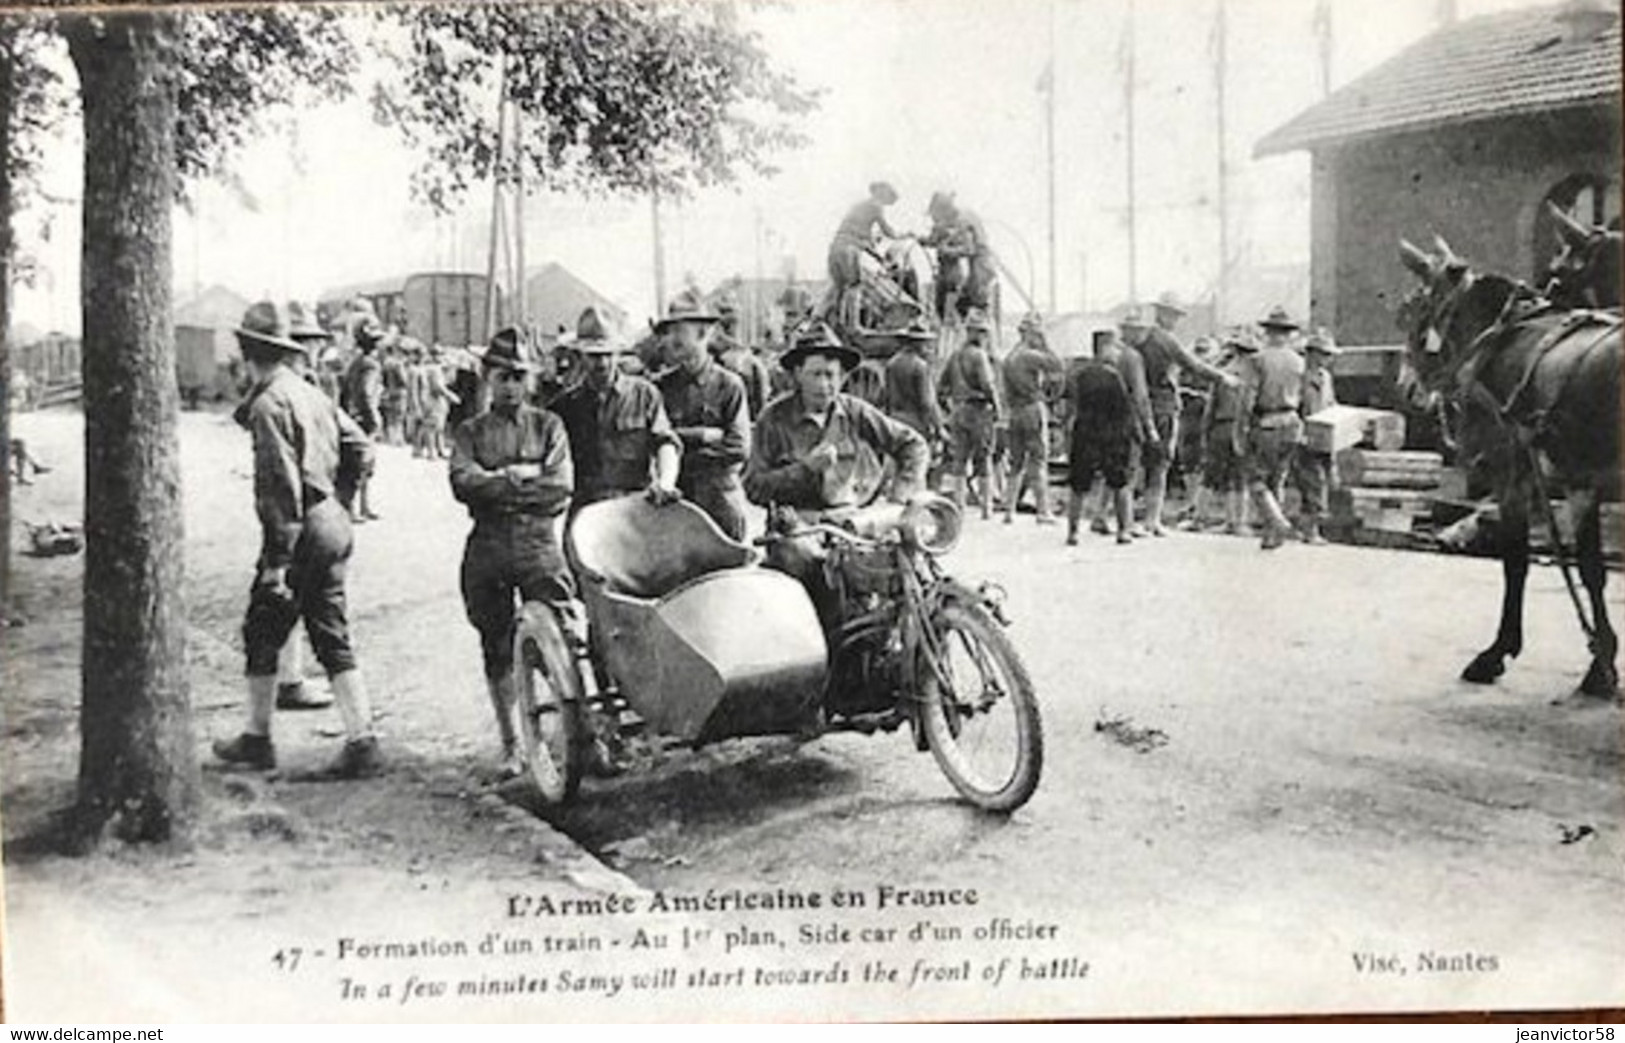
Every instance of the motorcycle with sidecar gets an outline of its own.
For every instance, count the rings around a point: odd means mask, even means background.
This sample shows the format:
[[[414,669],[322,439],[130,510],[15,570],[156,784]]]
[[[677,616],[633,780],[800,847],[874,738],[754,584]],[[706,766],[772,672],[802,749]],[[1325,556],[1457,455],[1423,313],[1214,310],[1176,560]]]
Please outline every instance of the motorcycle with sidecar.
[[[1043,758],[1042,726],[1032,681],[1006,633],[1001,590],[990,583],[973,589],[946,575],[938,561],[959,536],[960,511],[946,498],[927,493],[905,504],[880,504],[805,520],[780,515],[755,545],[734,541],[697,507],[685,502],[658,507],[636,494],[582,507],[568,531],[567,546],[588,618],[584,638],[550,606],[535,601],[522,606],[515,637],[516,709],[528,774],[545,803],[558,805],[575,797],[594,745],[633,721],[650,733],[696,747],[730,738],[769,735],[812,737],[831,731],[893,732],[906,727],[917,751],[929,750],[960,796],[981,809],[1007,813],[1027,802],[1038,784]],[[786,551],[807,555],[824,580],[823,615],[801,581],[760,561]]]

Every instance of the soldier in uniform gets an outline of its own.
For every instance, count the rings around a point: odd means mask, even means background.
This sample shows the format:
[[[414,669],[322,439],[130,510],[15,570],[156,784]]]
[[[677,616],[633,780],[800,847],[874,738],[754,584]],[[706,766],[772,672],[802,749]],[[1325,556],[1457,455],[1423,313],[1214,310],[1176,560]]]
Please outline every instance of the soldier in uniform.
[[[939,271],[937,281],[937,307],[940,315],[946,307],[945,293],[952,280],[944,277],[941,270],[963,261],[967,267],[964,283],[958,294],[957,311],[967,317],[972,309],[985,310],[991,306],[991,289],[995,276],[991,247],[984,225],[975,213],[957,205],[951,192],[935,192],[928,205],[927,213],[933,228],[920,245],[937,249],[939,254]]]
[[[1294,458],[1293,481],[1301,497],[1301,515],[1299,519],[1299,534],[1305,543],[1323,544],[1325,540],[1320,527],[1328,509],[1328,490],[1333,481],[1334,463],[1331,454],[1312,450],[1301,444]],[[1337,404],[1331,362],[1340,351],[1330,331],[1318,329],[1307,338],[1305,345],[1305,366],[1299,407],[1301,415],[1306,418]]]
[[[751,456],[744,475],[745,492],[753,503],[770,508],[769,527],[776,526],[787,508],[791,515],[816,517],[828,511],[864,505],[880,493],[890,471],[890,495],[895,500],[904,500],[920,490],[929,460],[928,446],[916,431],[856,397],[839,392],[842,376],[862,361],[858,352],[841,344],[826,324],[820,322],[804,329],[782,361],[796,379],[796,391],[771,401],[756,425]],[[808,540],[792,540],[773,544],[766,563],[796,577],[807,588],[826,630],[836,621],[832,594],[823,578],[819,551]]]
[[[852,207],[839,225],[828,252],[828,270],[831,281],[835,313],[848,328],[857,326],[858,308],[858,291],[861,281],[860,259],[863,253],[871,248],[875,229],[890,239],[899,237],[886,220],[884,209],[898,201],[898,194],[892,186],[884,181],[870,184],[868,198]]]
[[[1207,399],[1199,425],[1202,438],[1202,483],[1192,515],[1181,526],[1196,531],[1203,528],[1206,496],[1214,493],[1220,497],[1224,513],[1223,531],[1229,535],[1245,532],[1246,516],[1245,483],[1243,469],[1247,425],[1243,410],[1243,387],[1220,384],[1214,386]],[[1240,379],[1244,377],[1244,359],[1260,349],[1251,331],[1243,328],[1232,331],[1225,338],[1222,366]]]
[[[722,367],[738,376],[743,383],[750,419],[758,417],[766,403],[773,395],[770,371],[767,365],[755,351],[741,343],[737,338],[738,324],[738,302],[731,294],[722,294],[716,303],[722,326],[710,342],[710,351]]]
[[[980,311],[972,311],[965,321],[965,341],[950,359],[944,372],[943,390],[952,406],[948,423],[950,442],[947,467],[951,497],[962,510],[967,502],[966,487],[969,483],[980,504],[982,519],[990,518],[993,492],[991,479],[996,427],[1003,419],[996,371],[987,342],[991,329]]]
[[[579,318],[576,335],[568,345],[583,360],[584,372],[580,381],[560,394],[550,406],[567,428],[575,476],[575,492],[570,515],[590,503],[644,490],[655,504],[667,504],[681,498],[677,488],[681,443],[667,416],[659,388],[642,377],[622,372],[618,361],[623,345],[612,335],[598,310],[589,306]]]
[[[489,391],[489,408],[459,425],[453,432],[449,477],[453,496],[467,507],[474,523],[466,544],[460,572],[460,587],[467,617],[479,633],[484,673],[499,732],[503,774],[511,776],[520,773],[513,710],[516,696],[512,666],[517,594],[520,600],[570,605],[576,591],[561,549],[559,528],[573,491],[573,466],[565,426],[555,414],[527,404],[533,367],[522,351],[519,331],[510,327],[497,332],[482,359],[482,377]]]
[[[232,740],[214,742],[213,753],[222,761],[259,770],[275,768],[276,756],[271,736],[279,654],[301,618],[316,655],[329,678],[348,739],[335,762],[306,777],[316,779],[361,778],[379,773],[383,766],[369,696],[357,665],[346,618],[345,571],[354,544],[350,519],[339,496],[356,482],[372,447],[358,428],[340,421],[337,407],[317,388],[298,375],[291,364],[308,349],[291,335],[288,311],[268,301],[251,306],[236,333],[253,386],[235,415],[253,438],[255,506],[262,530],[261,549],[243,627],[249,700],[248,720],[242,733]]]
[[[658,381],[666,413],[683,447],[677,486],[683,495],[706,512],[732,539],[743,540],[746,531],[745,498],[739,478],[750,450],[750,419],[745,386],[740,377],[712,357],[710,343],[722,319],[707,309],[696,295],[678,295],[656,329],[669,338],[666,359],[671,366]]]
[[[369,315],[355,330],[355,340],[358,351],[345,375],[341,392],[341,402],[345,410],[369,437],[377,435],[382,428],[383,370],[377,355],[386,335],[382,326]],[[369,492],[370,480],[364,478],[358,490],[356,508],[351,512],[353,521],[357,523],[376,520],[380,517],[372,508]]]
[[[1073,423],[1069,442],[1069,495],[1067,511],[1067,546],[1076,546],[1085,502],[1097,477],[1103,479],[1104,489],[1094,531],[1108,533],[1103,516],[1108,499],[1116,519],[1118,544],[1130,544],[1133,539],[1132,497],[1129,485],[1140,443],[1156,438],[1142,360],[1134,350],[1124,344],[1119,331],[1107,329],[1093,334],[1093,359],[1083,360],[1070,376],[1068,392]]]
[[[925,438],[935,457],[944,437],[945,426],[938,399],[936,381],[930,356],[937,336],[922,318],[917,318],[896,334],[898,348],[887,362],[883,372],[885,410],[888,415],[910,426]],[[928,472],[927,482],[932,485],[934,476]]]
[[[1246,467],[1248,487],[1267,525],[1261,544],[1266,551],[1281,547],[1290,528],[1279,503],[1302,436],[1303,425],[1299,411],[1305,363],[1291,345],[1291,337],[1300,328],[1279,305],[1261,323],[1266,339],[1262,350],[1248,357],[1245,365],[1243,411],[1249,426]]]
[[[1020,324],[1020,340],[1003,362],[1002,370],[1009,424],[1009,465],[1010,485],[1004,503],[1006,525],[1013,523],[1016,508],[1024,488],[1033,487],[1037,502],[1037,524],[1053,524],[1049,499],[1048,465],[1050,420],[1048,402],[1051,385],[1064,379],[1064,370],[1060,361],[1045,341],[1042,316],[1029,313]]]
[[[1179,374],[1181,368],[1197,373],[1213,383],[1236,383],[1235,377],[1198,358],[1173,335],[1186,310],[1171,293],[1165,293],[1154,305],[1155,325],[1128,340],[1144,360],[1153,414],[1158,433],[1157,441],[1145,445],[1146,492],[1145,527],[1154,536],[1166,535],[1162,514],[1169,471],[1177,452],[1180,407]]]

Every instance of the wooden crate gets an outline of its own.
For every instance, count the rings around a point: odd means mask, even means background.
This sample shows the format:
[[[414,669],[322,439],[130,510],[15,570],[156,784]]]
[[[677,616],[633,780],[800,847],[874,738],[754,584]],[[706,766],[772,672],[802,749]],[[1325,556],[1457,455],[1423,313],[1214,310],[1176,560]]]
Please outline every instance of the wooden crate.
[[[1378,450],[1391,451],[1404,448],[1405,422],[1402,414],[1383,410],[1338,405],[1330,407],[1305,419],[1305,443],[1313,451],[1332,454],[1360,445],[1367,445]]]
[[[1411,533],[1418,519],[1428,517],[1432,510],[1432,496],[1424,491],[1394,488],[1344,487],[1333,491],[1330,498],[1330,510],[1334,519],[1366,529],[1395,533]]]

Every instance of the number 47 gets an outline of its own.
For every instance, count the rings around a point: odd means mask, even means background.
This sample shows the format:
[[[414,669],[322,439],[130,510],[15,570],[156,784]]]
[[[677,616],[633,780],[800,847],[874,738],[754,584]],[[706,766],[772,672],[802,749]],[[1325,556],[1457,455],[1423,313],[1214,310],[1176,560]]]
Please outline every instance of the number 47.
[[[291,972],[296,970],[302,955],[302,947],[292,947],[279,950],[273,955],[271,962],[279,969]]]

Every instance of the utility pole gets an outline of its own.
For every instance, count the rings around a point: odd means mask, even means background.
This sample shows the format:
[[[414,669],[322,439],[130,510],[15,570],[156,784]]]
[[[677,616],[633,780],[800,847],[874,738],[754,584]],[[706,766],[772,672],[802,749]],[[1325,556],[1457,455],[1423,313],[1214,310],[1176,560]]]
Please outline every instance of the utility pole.
[[[522,328],[528,327],[528,315],[526,307],[526,286],[527,274],[525,244],[526,237],[525,202],[527,193],[526,148],[523,113],[517,104],[512,109],[514,146],[514,164],[515,266],[517,270],[512,286],[513,299],[512,303],[514,323]]]
[[[1227,17],[1226,0],[1217,0],[1216,22],[1214,29],[1217,153],[1218,178],[1217,189],[1219,266],[1214,315],[1215,324],[1222,324],[1229,295],[1230,255],[1227,196],[1229,173],[1227,150],[1226,105],[1227,67]]]
[[[1136,84],[1135,79],[1135,18],[1136,0],[1129,0],[1121,57],[1124,73],[1126,128],[1127,210],[1129,296],[1132,301],[1138,301],[1137,262],[1137,224],[1135,138],[1136,134],[1135,111]]]
[[[500,318],[498,313],[497,264],[499,238],[502,234],[502,196],[504,177],[503,165],[507,154],[507,105],[508,63],[504,58],[499,90],[497,158],[493,170],[491,221],[488,243],[486,278],[485,339],[496,331]]]
[[[1322,97],[1331,92],[1332,77],[1333,51],[1332,16],[1331,0],[1317,0],[1313,21],[1313,31],[1316,38]]]
[[[654,313],[657,319],[664,314],[666,297],[665,264],[661,219],[659,190],[657,186],[650,191],[653,250],[653,263],[655,286]]]
[[[1048,185],[1048,294],[1051,314],[1058,313],[1056,228],[1057,224],[1056,197],[1056,81],[1056,42],[1057,0],[1049,0],[1049,37],[1048,60],[1045,73],[1046,131]]]

